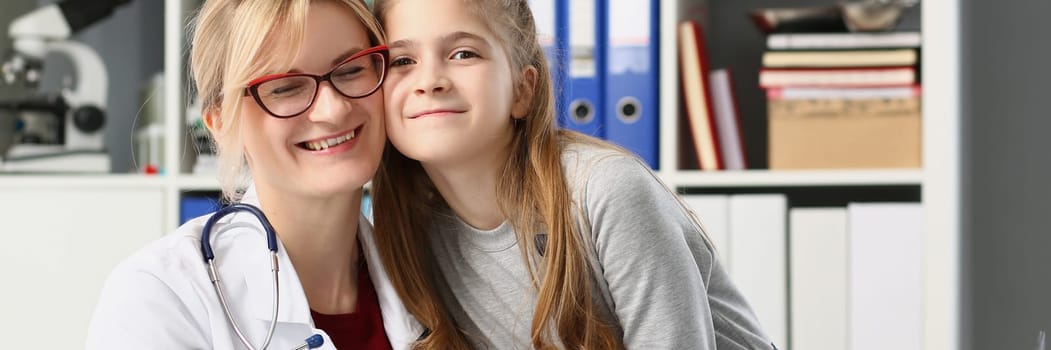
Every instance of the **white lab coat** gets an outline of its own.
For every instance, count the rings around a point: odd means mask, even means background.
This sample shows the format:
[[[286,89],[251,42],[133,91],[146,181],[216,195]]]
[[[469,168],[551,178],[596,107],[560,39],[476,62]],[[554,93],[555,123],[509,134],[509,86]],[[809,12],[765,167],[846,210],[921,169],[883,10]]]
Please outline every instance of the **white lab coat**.
[[[208,217],[200,217],[184,224],[173,233],[148,245],[116,267],[105,283],[91,323],[87,340],[87,349],[245,349],[228,323],[208,276],[200,248],[201,229]],[[262,228],[251,214],[238,212],[223,218],[213,227],[212,244],[216,263],[232,313],[254,347],[260,346],[270,324],[272,308],[272,276],[269,253]],[[279,286],[280,303],[277,326],[269,349],[291,349],[304,343],[306,338],[316,333],[325,337],[324,349],[335,349],[328,335],[313,326],[309,305],[296,273],[283,246],[279,246]],[[371,225],[363,216],[360,220],[359,240],[365,253],[370,275],[376,290],[388,339],[394,349],[405,349],[423,333],[424,329],[405,309],[387,276],[376,249]],[[253,187],[241,201],[259,205]]]

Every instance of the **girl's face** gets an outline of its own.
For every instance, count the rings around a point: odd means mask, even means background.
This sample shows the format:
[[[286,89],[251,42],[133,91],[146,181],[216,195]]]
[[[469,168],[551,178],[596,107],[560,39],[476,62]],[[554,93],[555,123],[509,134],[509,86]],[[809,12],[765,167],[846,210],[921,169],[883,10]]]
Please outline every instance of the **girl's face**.
[[[342,66],[332,74],[332,80],[319,83],[314,101],[303,113],[284,119],[276,118],[262,108],[253,96],[243,96],[244,148],[257,186],[268,186],[280,193],[318,197],[359,190],[374,175],[380,160],[385,139],[382,105],[382,91],[363,98],[353,99],[345,97],[333,88],[333,80],[345,85],[354,69]],[[370,47],[367,32],[352,10],[336,2],[317,1],[311,3],[307,20],[304,42],[297,53],[289,73],[325,74],[349,57]],[[314,84],[291,81],[282,84],[260,85],[260,94],[271,97],[271,101],[280,101],[275,96],[299,89],[311,90]],[[269,102],[268,109],[277,110],[279,102]],[[272,52],[276,55],[289,54],[285,52]]]
[[[505,154],[511,139],[511,111],[513,100],[513,77],[507,53],[483,21],[469,13],[461,0],[401,0],[395,2],[383,20],[390,44],[391,66],[384,86],[387,130],[392,144],[405,155],[426,165],[454,165],[477,159],[496,162]]]

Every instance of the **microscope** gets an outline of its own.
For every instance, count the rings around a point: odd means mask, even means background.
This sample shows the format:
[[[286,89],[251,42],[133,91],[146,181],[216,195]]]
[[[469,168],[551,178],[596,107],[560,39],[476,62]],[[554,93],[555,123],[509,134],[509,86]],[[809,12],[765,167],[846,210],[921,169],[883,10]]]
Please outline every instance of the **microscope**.
[[[9,140],[0,139],[0,170],[19,170],[18,164],[47,164],[48,169],[77,171],[78,164],[89,162],[83,170],[91,172],[109,172],[109,158],[104,145],[104,132],[108,86],[106,67],[97,52],[85,44],[70,40],[73,34],[109,16],[115,8],[131,0],[67,0],[39,8],[15,19],[8,28],[8,34],[13,40],[12,48],[0,63],[0,83],[29,89],[33,92],[14,99],[0,100],[0,138],[9,135]],[[74,67],[73,84],[66,84],[57,92],[37,91],[43,76],[44,60],[48,54],[60,54],[70,59]]]

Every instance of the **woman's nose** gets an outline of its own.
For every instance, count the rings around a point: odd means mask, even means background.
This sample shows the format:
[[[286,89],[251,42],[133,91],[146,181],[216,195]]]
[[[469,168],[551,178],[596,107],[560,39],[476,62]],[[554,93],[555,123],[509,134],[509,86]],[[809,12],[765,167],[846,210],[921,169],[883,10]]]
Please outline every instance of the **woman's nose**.
[[[308,112],[308,118],[313,121],[318,122],[332,122],[344,117],[354,108],[351,99],[346,97],[341,94],[328,82],[322,82],[318,87],[318,91],[312,107]]]

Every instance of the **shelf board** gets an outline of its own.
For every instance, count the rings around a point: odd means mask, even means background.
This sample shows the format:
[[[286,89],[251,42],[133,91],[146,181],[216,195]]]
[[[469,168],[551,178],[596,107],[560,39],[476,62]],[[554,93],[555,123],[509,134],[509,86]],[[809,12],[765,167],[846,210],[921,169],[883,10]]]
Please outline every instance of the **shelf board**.
[[[669,186],[684,187],[773,187],[854,186],[921,185],[923,176],[920,169],[907,169],[905,170],[778,170],[716,171],[684,170],[659,174]],[[0,188],[17,188],[27,186],[78,187],[105,187],[134,188],[149,187],[164,188],[167,180],[164,176],[133,174],[92,174],[88,175],[68,174],[0,174]],[[182,174],[174,178],[175,187],[181,191],[220,191],[219,183],[214,174]]]
[[[220,186],[215,174],[180,174],[176,179],[176,184],[179,191],[221,191]]]
[[[163,189],[166,180],[162,177],[153,175],[133,174],[0,174],[0,188],[7,189],[14,189],[45,186],[51,188],[59,187],[64,188],[150,188]]]
[[[177,187],[179,191],[222,191],[215,174],[181,174],[175,181]],[[364,186],[367,192],[371,187],[371,181]]]
[[[681,187],[813,187],[836,186],[856,186],[921,185],[923,177],[921,169],[905,169],[901,170],[757,170],[735,171],[714,171],[685,170],[661,175],[662,179],[667,182],[669,186]]]

